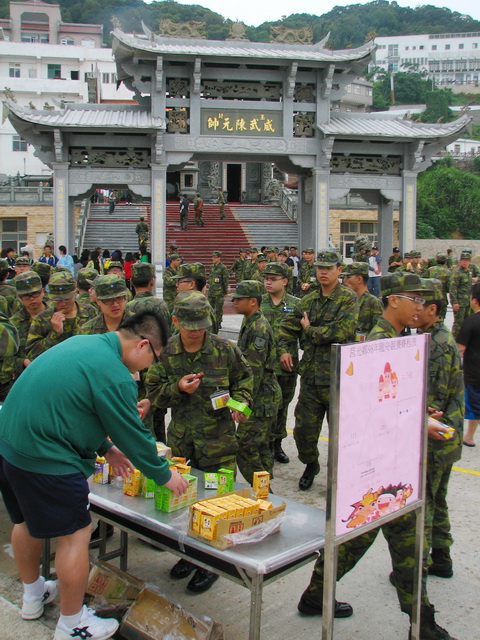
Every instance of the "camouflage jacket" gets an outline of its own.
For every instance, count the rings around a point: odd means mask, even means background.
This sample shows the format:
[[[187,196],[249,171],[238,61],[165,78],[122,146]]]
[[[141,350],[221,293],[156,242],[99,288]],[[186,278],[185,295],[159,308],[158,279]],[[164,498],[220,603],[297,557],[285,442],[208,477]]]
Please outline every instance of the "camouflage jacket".
[[[228,408],[213,410],[210,396],[219,390],[228,390],[233,399],[251,406],[253,402],[253,377],[250,369],[238,348],[233,346],[230,342],[207,331],[202,349],[195,353],[185,352],[179,335],[173,337],[160,355],[160,362],[151,366],[146,376],[147,396],[154,406],[160,408],[171,407],[172,419],[167,429],[181,439],[187,432],[193,440],[198,456],[198,461],[203,467],[216,464],[226,457],[234,455],[237,449],[235,424]],[[197,390],[191,394],[180,391],[177,382],[185,375],[201,372],[205,374]]]
[[[461,306],[469,306],[470,302],[470,296],[472,284],[472,277],[469,270],[465,270],[462,266],[453,268],[450,286],[450,299],[452,305],[457,304]]]
[[[303,356],[298,368],[298,372],[304,380],[312,384],[329,387],[330,381],[331,343],[346,343],[354,341],[356,327],[358,319],[358,302],[356,294],[351,290],[338,283],[328,296],[323,296],[321,289],[301,299],[295,307],[294,312],[283,319],[278,330],[278,349],[279,355],[289,352],[292,346],[299,338],[301,346],[304,350]],[[308,315],[311,325],[304,330],[300,324],[305,311]]]
[[[231,269],[230,267],[229,275],[235,274],[235,279],[237,283],[245,279],[247,279],[245,275],[246,264],[246,260],[238,258],[233,262]]]
[[[97,314],[100,313],[100,309],[97,303],[93,303],[90,299],[89,293],[84,291],[82,291],[77,297],[77,302],[78,302],[84,305],[89,305],[94,307],[95,309]],[[44,297],[44,302],[46,299],[44,295]]]
[[[16,292],[16,288],[10,284],[2,283],[0,286],[0,296],[2,296],[6,299],[7,303],[7,307],[8,311],[6,315],[10,317],[17,311],[21,308],[21,304],[18,299]]]
[[[0,358],[3,358],[15,355],[18,347],[18,335],[15,327],[5,315],[0,314]]]
[[[245,261],[244,268],[244,279],[252,279],[252,276],[254,272],[258,269],[257,261],[256,260],[254,261],[246,259]]]
[[[367,341],[370,341],[380,339],[400,337],[400,335],[391,324],[391,323],[382,316],[379,319],[377,323],[373,328],[367,337]]]
[[[27,358],[31,360],[37,357],[50,348],[74,335],[79,334],[81,327],[97,313],[94,307],[90,305],[83,305],[76,302],[77,310],[77,315],[72,318],[66,318],[63,324],[63,333],[60,334],[53,330],[51,324],[51,319],[55,311],[54,307],[47,309],[34,318],[31,324],[25,349],[27,354]]]
[[[150,291],[144,291],[136,294],[133,300],[127,303],[126,308],[126,316],[132,315],[140,310],[148,310],[152,311],[164,320],[164,321],[169,329],[171,326],[171,313],[165,301],[158,298]]]
[[[257,311],[248,318],[244,317],[240,331],[237,345],[253,373],[253,396],[254,400],[253,409],[255,417],[262,416],[273,416],[277,414],[279,405],[281,401],[281,389],[275,375],[275,368],[277,364],[277,354],[273,330],[261,311]]]
[[[2,371],[5,375],[9,374],[11,378],[17,379],[24,370],[23,364],[26,357],[26,344],[30,328],[32,322],[32,318],[22,305],[21,307],[10,319],[12,323],[16,328],[18,333],[19,339],[18,351],[14,357],[6,358],[3,363]],[[51,308],[44,302],[44,310]]]
[[[383,311],[383,306],[381,301],[367,291],[365,291],[358,300],[359,304],[359,312],[356,333],[367,337],[374,326],[375,326],[382,315]]]
[[[164,270],[163,275],[163,300],[167,303],[170,313],[173,308],[173,304],[177,294],[176,287],[176,283],[173,277],[176,272],[169,266]]]
[[[450,271],[446,265],[438,265],[438,264],[429,268],[427,272],[427,278],[434,278],[440,280],[442,283],[444,296],[447,297],[447,293],[450,291],[451,275]]]
[[[477,279],[480,275],[480,270],[477,264],[476,264],[472,262],[469,267],[469,270],[472,277],[477,277]]]
[[[79,335],[90,335],[103,334],[109,332],[109,330],[105,322],[103,313],[99,313],[88,320],[84,323],[83,323],[78,332]],[[119,326],[125,317],[126,313],[122,317],[119,321],[118,326]]]
[[[351,257],[353,262],[364,262],[368,263],[368,259],[371,255],[366,253],[361,253],[360,251],[358,252],[354,252]]]
[[[7,301],[5,297],[0,295],[0,313],[7,316],[8,318],[8,305]]]
[[[223,297],[228,291],[228,283],[229,275],[226,266],[220,262],[219,264],[211,264],[208,281],[208,297],[211,298]]]
[[[281,302],[277,305],[274,304],[269,294],[265,293],[262,297],[261,310],[263,314],[270,324],[272,328],[276,341],[278,342],[279,327],[283,318],[292,313],[296,305],[301,300],[285,292]],[[298,362],[298,339],[293,343],[288,343],[288,351],[292,357],[296,369]],[[275,368],[276,376],[288,376],[295,375],[295,373],[284,371],[280,366],[278,358]]]
[[[139,236],[146,237],[148,237],[148,231],[149,231],[147,222],[141,221],[139,222],[138,222],[135,229],[135,233]]]
[[[299,288],[298,295],[301,299],[302,298],[320,289],[320,284],[317,279],[316,274],[316,267],[305,262],[299,269],[299,274],[297,284]],[[305,291],[301,289],[301,284],[306,283],[310,284],[310,288]]]
[[[451,464],[460,459],[461,455],[463,436],[464,394],[464,385],[460,354],[454,339],[451,333],[442,321],[438,321],[428,330],[431,335],[430,356],[428,367],[429,382],[428,387],[428,406],[444,412],[439,421],[455,428],[455,437],[451,440],[440,441],[428,439],[428,447],[429,457],[433,456],[437,461],[439,457],[444,465]]]
[[[398,270],[399,268],[403,268],[403,261],[401,257],[398,257],[394,255],[391,255],[388,260],[388,272],[394,272]],[[392,266],[392,262],[393,264],[395,262],[401,262],[402,264],[400,265]]]

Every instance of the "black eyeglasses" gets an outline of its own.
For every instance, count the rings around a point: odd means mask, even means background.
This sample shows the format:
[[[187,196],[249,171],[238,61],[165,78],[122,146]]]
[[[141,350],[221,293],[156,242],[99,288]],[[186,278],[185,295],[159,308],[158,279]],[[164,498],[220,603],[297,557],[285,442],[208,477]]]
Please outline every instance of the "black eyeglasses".
[[[159,363],[159,358],[156,353],[150,340],[144,336],[142,335],[140,335],[140,339],[141,338],[148,341],[153,357],[154,363],[157,364]]]

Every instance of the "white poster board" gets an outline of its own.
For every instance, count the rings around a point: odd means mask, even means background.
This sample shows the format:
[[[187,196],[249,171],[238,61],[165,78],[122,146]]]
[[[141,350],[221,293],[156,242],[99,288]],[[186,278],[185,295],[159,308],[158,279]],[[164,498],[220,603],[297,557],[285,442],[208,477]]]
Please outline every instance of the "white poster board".
[[[421,466],[425,415],[424,389],[427,347],[428,343],[425,335],[408,336],[340,346],[337,478],[335,500],[335,534],[338,538],[410,505],[421,497]]]

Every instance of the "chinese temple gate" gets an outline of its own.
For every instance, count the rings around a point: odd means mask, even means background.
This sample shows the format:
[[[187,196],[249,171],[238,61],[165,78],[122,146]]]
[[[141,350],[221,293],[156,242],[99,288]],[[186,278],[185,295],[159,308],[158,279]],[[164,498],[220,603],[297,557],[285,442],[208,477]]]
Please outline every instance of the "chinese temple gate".
[[[96,188],[127,188],[151,203],[151,239],[152,261],[164,264],[166,200],[170,194],[200,192],[205,201],[213,201],[218,187],[228,192],[229,201],[262,202],[272,183],[272,164],[284,172],[299,175],[298,217],[300,246],[326,247],[329,239],[329,202],[353,190],[378,208],[379,244],[388,253],[393,241],[393,202],[400,202],[399,231],[401,250],[410,250],[416,243],[416,175],[430,164],[432,155],[458,137],[470,119],[467,115],[448,125],[416,124],[384,114],[341,113],[334,110],[347,86],[364,71],[374,55],[375,45],[371,42],[355,49],[333,51],[325,48],[325,41],[308,45],[308,34],[295,43],[281,32],[272,43],[257,43],[246,40],[242,26],[232,26],[231,40],[206,41],[194,26],[186,29],[171,24],[160,37],[145,29],[145,36],[131,36],[116,28],[112,36],[119,80],[132,90],[138,105],[68,104],[56,111],[31,110],[8,100],[9,118],[20,135],[36,148],[36,155],[54,170],[54,232],[56,245],[74,246],[73,200],[91,195]]]

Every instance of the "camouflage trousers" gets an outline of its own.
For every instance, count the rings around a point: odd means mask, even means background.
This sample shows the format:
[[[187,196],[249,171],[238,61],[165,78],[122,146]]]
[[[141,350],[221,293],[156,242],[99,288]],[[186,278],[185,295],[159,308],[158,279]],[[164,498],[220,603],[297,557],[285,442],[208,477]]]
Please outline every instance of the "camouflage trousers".
[[[413,596],[416,517],[413,513],[409,513],[381,526],[382,532],[387,541],[391,557],[398,599],[403,612],[411,616]],[[337,581],[355,566],[372,545],[380,531],[379,527],[338,546]],[[313,600],[321,605],[323,599],[324,557],[322,551],[315,565],[310,584],[307,590],[309,600]],[[426,590],[426,575],[424,571],[422,582],[422,590],[421,605],[426,607],[430,606]]]
[[[465,306],[460,306],[459,310],[454,313],[454,322],[452,328],[452,334],[455,339],[460,329],[460,327],[464,319],[473,313],[473,312],[469,304]]]
[[[295,410],[295,418],[294,437],[297,447],[299,460],[305,464],[318,461],[318,450],[317,446],[322,426],[323,420],[326,414],[328,419],[330,388],[329,386],[321,386],[312,384],[301,379],[300,382],[300,390],[297,403]]]
[[[172,455],[175,456],[185,457],[191,466],[197,469],[203,470],[205,472],[217,472],[219,468],[227,468],[236,471],[236,463],[234,453],[216,457],[210,461],[206,460],[202,452],[197,450],[193,440],[191,429],[186,429],[180,438],[175,434],[168,431],[167,436],[167,444],[172,450]]]
[[[218,331],[222,325],[223,315],[224,295],[219,295],[221,296],[216,296],[208,297],[208,300],[212,308],[217,321]]]
[[[278,375],[277,379],[281,388],[282,394],[282,399],[275,421],[273,422],[271,434],[271,440],[280,440],[287,437],[286,423],[287,423],[288,408],[294,396],[297,379],[297,374],[291,374],[289,375]]]
[[[425,533],[427,546],[426,550],[427,558],[431,548],[438,549],[444,549],[450,547],[453,543],[447,501],[447,494],[448,484],[452,468],[452,464],[443,464],[437,463],[429,456],[427,470],[426,501]]]
[[[251,415],[248,421],[239,423],[237,430],[237,440],[238,444],[237,457],[237,464],[240,471],[248,483],[252,484],[253,480],[253,473],[257,471],[268,471],[273,478],[273,460],[270,445],[270,432],[276,416],[257,416]]]

